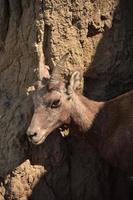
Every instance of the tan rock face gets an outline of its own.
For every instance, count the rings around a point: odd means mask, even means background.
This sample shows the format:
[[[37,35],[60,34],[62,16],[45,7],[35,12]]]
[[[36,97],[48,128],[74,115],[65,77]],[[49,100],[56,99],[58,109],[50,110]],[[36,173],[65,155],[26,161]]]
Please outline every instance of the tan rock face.
[[[0,136],[1,134],[0,143],[0,176],[2,176],[10,170],[17,166],[17,164],[21,162],[24,159],[25,155],[24,151],[25,147],[21,145],[19,139],[25,130],[28,115],[31,116],[30,112],[31,106],[26,97],[26,88],[32,81],[34,77],[34,70],[37,67],[35,62],[37,55],[35,51],[35,30],[35,25],[33,11],[33,3],[26,3],[23,5],[14,1],[9,3],[8,2],[0,1],[1,7],[6,5],[6,10],[2,12],[8,20],[8,26],[4,34],[5,37],[1,39],[3,46],[0,52],[0,115],[1,118],[0,123]],[[1,25],[2,30],[4,25]]]
[[[125,2],[121,0],[56,0],[32,1],[0,0],[0,6],[1,10],[0,17],[0,174],[1,180],[0,195],[0,199],[24,200],[31,199],[67,200],[96,199],[100,200],[112,198],[112,184],[113,182],[114,194],[113,198],[127,200],[129,192],[129,189],[123,174],[110,171],[110,167],[99,158],[99,154],[86,142],[72,136],[63,139],[58,133],[52,134],[44,144],[37,147],[29,147],[25,134],[33,112],[33,105],[30,96],[27,96],[27,90],[44,72],[48,77],[47,70],[48,68],[52,69],[64,54],[69,52],[70,56],[64,67],[64,72],[66,77],[75,70],[80,70],[85,76],[84,91],[87,96],[94,99],[108,99],[132,88],[133,86],[132,31],[132,22],[133,8],[131,0]]]

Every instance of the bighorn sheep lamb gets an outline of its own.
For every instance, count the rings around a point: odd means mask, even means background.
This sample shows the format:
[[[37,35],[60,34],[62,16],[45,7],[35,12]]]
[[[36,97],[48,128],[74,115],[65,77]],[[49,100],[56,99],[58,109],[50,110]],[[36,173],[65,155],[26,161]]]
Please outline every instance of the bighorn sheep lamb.
[[[71,125],[72,123],[75,128],[82,133],[86,133],[88,141],[98,149],[103,157],[110,162],[115,166],[119,166],[123,168],[133,167],[133,91],[128,92],[120,96],[106,102],[98,102],[89,99],[82,95],[77,93],[77,88],[78,88],[82,78],[80,73],[77,71],[72,74],[70,78],[69,83],[66,84],[62,76],[62,63],[59,63],[54,69],[49,80],[45,83],[42,81],[40,81],[36,90],[33,94],[34,109],[34,113],[29,127],[27,131],[28,138],[32,143],[37,145],[43,143],[46,138],[51,132],[65,124]]]

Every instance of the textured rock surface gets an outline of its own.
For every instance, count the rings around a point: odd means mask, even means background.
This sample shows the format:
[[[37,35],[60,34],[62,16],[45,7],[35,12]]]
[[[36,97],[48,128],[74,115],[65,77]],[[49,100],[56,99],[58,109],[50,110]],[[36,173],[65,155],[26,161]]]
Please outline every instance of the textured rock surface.
[[[133,199],[130,192],[131,184],[125,177],[123,173],[111,168],[107,163],[101,159],[99,154],[83,140],[73,137],[62,138],[58,133],[54,133],[48,137],[45,143],[37,147],[29,146],[25,137],[25,132],[32,116],[33,108],[32,101],[27,95],[27,88],[32,85],[43,69],[44,71],[48,65],[52,69],[56,63],[66,52],[70,52],[70,57],[63,69],[66,75],[77,69],[85,73],[85,94],[90,98],[97,99],[108,99],[133,88],[133,62],[132,55],[133,41],[132,37],[133,31],[132,21],[133,13],[133,4],[131,0],[52,0],[34,1],[0,0],[0,6],[1,10],[0,17],[0,136],[0,174],[1,180],[0,195],[0,199],[25,200],[29,199],[34,200],[48,199],[49,200],[61,199],[66,200],[80,200],[95,199],[99,200],[120,199],[122,200]]]

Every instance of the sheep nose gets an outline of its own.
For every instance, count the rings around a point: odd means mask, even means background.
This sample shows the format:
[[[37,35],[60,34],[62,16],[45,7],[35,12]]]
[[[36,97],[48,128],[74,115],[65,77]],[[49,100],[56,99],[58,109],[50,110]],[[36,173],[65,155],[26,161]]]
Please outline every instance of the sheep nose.
[[[38,135],[37,132],[33,132],[29,130],[28,129],[27,134],[30,140],[31,139],[32,139]]]

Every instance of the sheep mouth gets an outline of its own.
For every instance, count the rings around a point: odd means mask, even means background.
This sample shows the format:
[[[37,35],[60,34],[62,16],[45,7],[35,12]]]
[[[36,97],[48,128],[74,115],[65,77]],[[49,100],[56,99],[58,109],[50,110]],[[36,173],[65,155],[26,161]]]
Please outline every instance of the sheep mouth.
[[[59,129],[59,131],[63,137],[65,137],[69,135],[69,128],[67,124],[62,125]]]
[[[43,143],[46,139],[49,134],[47,133],[48,134],[44,133],[46,134],[44,135],[38,140],[30,140],[31,143],[35,145],[39,145]]]

